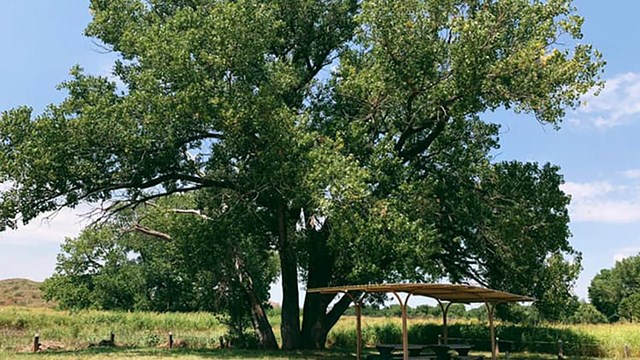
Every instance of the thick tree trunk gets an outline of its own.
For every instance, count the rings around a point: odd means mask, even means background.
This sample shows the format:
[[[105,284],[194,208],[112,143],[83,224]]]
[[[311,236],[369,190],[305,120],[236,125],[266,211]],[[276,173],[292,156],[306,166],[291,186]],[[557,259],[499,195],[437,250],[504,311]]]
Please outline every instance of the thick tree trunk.
[[[306,349],[322,349],[325,347],[328,330],[325,324],[325,320],[327,308],[327,298],[333,298],[333,295],[307,294],[305,298],[302,329],[303,347]]]
[[[255,329],[259,337],[261,347],[266,350],[278,350],[278,344],[267,316],[262,305],[258,300],[254,292],[251,293],[252,315],[252,321]]]
[[[245,270],[244,261],[237,250],[234,247],[232,254],[235,260],[235,267],[241,284],[242,284],[249,299],[251,307],[251,317],[253,326],[259,337],[260,344],[263,349],[270,350],[278,350],[278,344],[267,316],[261,302],[256,293],[251,275]]]
[[[281,322],[282,349],[289,350],[301,348],[300,318],[299,297],[298,291],[297,260],[295,251],[292,247],[288,240],[287,232],[286,209],[284,205],[281,205],[278,211],[278,223],[279,253],[281,270],[283,297],[282,307]]]
[[[303,347],[307,349],[324,349],[328,333],[339,318],[349,306],[350,299],[342,299],[335,304],[330,312],[328,312],[328,306],[335,297],[334,295],[325,295],[314,293],[307,293],[305,299],[303,317],[302,331]],[[334,274],[334,258],[330,252],[327,243],[330,231],[325,223],[325,228],[320,232],[312,234],[311,245],[308,269],[308,280],[307,284],[309,288],[322,287],[329,286],[331,280]]]
[[[327,311],[328,305],[334,296],[330,295],[311,294],[307,294],[305,301],[304,321],[302,334],[304,341],[304,347],[308,349],[324,349],[328,333],[351,304],[351,300],[348,296],[344,295],[334,304],[330,311]]]

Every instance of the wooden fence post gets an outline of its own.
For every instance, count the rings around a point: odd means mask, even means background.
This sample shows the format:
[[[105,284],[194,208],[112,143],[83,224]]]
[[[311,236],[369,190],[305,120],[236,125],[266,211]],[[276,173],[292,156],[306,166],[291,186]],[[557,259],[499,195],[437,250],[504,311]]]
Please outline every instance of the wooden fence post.
[[[625,344],[624,349],[624,356],[625,358],[629,358],[631,357],[630,354],[630,349],[628,344]]]
[[[110,333],[110,341],[111,345],[115,345],[115,334],[112,330]]]
[[[174,341],[172,332],[169,332],[169,349],[172,349],[173,347],[173,343]]]
[[[564,358],[563,342],[560,338],[558,341],[558,359],[564,359],[565,357]]]
[[[40,337],[38,333],[36,333],[34,337],[33,346],[33,352],[35,353],[39,350],[40,346],[40,342],[39,341]]]

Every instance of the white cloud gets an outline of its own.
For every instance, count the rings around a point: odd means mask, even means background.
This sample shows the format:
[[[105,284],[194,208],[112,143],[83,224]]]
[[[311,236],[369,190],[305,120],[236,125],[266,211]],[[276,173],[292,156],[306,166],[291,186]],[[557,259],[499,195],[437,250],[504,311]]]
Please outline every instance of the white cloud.
[[[623,176],[629,179],[640,179],[640,169],[631,169],[622,172]]]
[[[617,262],[629,257],[639,255],[640,253],[640,247],[627,247],[623,248],[617,249],[615,253],[613,258],[614,262]]]
[[[640,222],[640,196],[638,196],[637,186],[631,186],[614,184],[605,181],[579,183],[575,182],[568,182],[562,186],[562,190],[571,195],[572,199],[570,206],[571,221],[582,222],[623,223],[631,223]]]
[[[599,197],[612,192],[612,191],[616,190],[616,187],[608,182],[599,181],[601,182],[582,183],[572,182],[566,182],[565,184],[561,185],[561,189],[565,192],[571,195],[574,200],[578,199]]]
[[[0,233],[0,244],[23,245],[31,245],[45,243],[62,243],[66,237],[76,237],[80,232],[88,223],[87,218],[82,214],[86,214],[91,209],[87,206],[82,206],[75,209],[64,209],[55,214],[45,214],[33,220],[25,226],[21,226],[14,230],[7,230]]]
[[[571,124],[594,126],[601,129],[611,128],[625,124],[633,120],[633,118],[640,115],[640,73],[631,72],[618,75],[606,81],[605,87],[597,97],[592,93],[588,94],[582,99],[583,105],[571,116],[573,117],[567,121]]]
[[[636,199],[629,201],[608,200],[604,199],[603,200],[581,201],[572,202],[570,206],[571,221],[588,222],[617,223],[631,223],[640,222],[640,200]]]

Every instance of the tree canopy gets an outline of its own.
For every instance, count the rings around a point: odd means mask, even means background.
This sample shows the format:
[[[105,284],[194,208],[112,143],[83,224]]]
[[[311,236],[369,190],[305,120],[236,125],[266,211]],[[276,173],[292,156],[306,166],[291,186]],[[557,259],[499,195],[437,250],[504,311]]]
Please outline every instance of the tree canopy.
[[[602,269],[592,280],[588,290],[590,300],[593,305],[611,321],[616,321],[620,319],[635,320],[640,319],[640,254],[636,256],[625,258],[615,264],[613,268],[609,269]]]
[[[85,202],[100,203],[109,215],[174,194],[197,193],[199,201],[181,210],[184,215],[225,216],[242,239],[251,239],[254,247],[277,252],[283,287],[281,332],[283,348],[323,347],[328,332],[349,305],[349,298],[338,299],[330,309],[332,295],[306,295],[300,324],[298,280],[310,287],[403,280],[432,281],[446,277],[457,283],[471,281],[544,299],[569,288],[575,276],[565,258],[578,255],[568,242],[568,197],[557,188],[563,181],[557,166],[515,162],[496,162],[491,155],[498,146],[499,127],[489,121],[493,110],[504,108],[533,115],[540,122],[558,127],[567,109],[578,105],[580,96],[598,86],[603,64],[600,54],[581,40],[581,19],[570,0],[273,0],[214,1],[210,0],[91,0],[93,19],[85,33],[119,55],[111,77],[92,76],[76,66],[61,87],[69,95],[37,116],[26,106],[3,112],[0,122],[0,179],[7,187],[0,196],[0,228],[14,227],[48,211]],[[260,335],[264,346],[273,347],[272,335],[263,325]],[[259,302],[254,302],[257,319],[261,314]],[[224,241],[220,235],[205,241]]]
[[[255,305],[267,305],[269,287],[278,274],[274,253],[256,245],[255,236],[265,238],[262,232],[235,231],[236,226],[242,229],[241,218],[231,216],[184,216],[173,209],[195,207],[194,195],[173,195],[173,196],[161,199],[152,206],[142,206],[126,213],[120,213],[106,224],[88,227],[76,238],[66,240],[59,255],[55,274],[44,281],[43,290],[45,299],[55,301],[63,309],[84,309],[168,311],[212,311],[230,326],[231,337],[242,342],[247,325],[258,320],[252,310]]]

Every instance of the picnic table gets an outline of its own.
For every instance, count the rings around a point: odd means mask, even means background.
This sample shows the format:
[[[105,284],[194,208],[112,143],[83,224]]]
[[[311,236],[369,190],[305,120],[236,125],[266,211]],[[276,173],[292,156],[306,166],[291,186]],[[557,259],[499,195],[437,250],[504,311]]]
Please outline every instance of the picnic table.
[[[460,357],[467,357],[473,345],[461,344],[430,344],[428,345],[408,344],[409,357],[419,357],[423,349],[428,348],[434,352],[436,356],[436,360],[450,360],[451,358],[449,351],[452,350],[456,351]],[[393,359],[393,351],[403,351],[403,344],[378,344],[376,347],[380,354],[381,360],[388,360]]]
[[[375,346],[379,352],[382,359],[384,360],[388,360],[393,358],[393,352],[399,350],[403,350],[403,344],[379,344]],[[409,344],[408,347],[410,357],[414,357],[419,356],[421,352],[426,346],[424,345]]]
[[[449,351],[453,350],[457,352],[459,356],[467,356],[473,345],[461,344],[431,344],[426,346],[435,352],[437,360],[450,360],[451,358]]]

